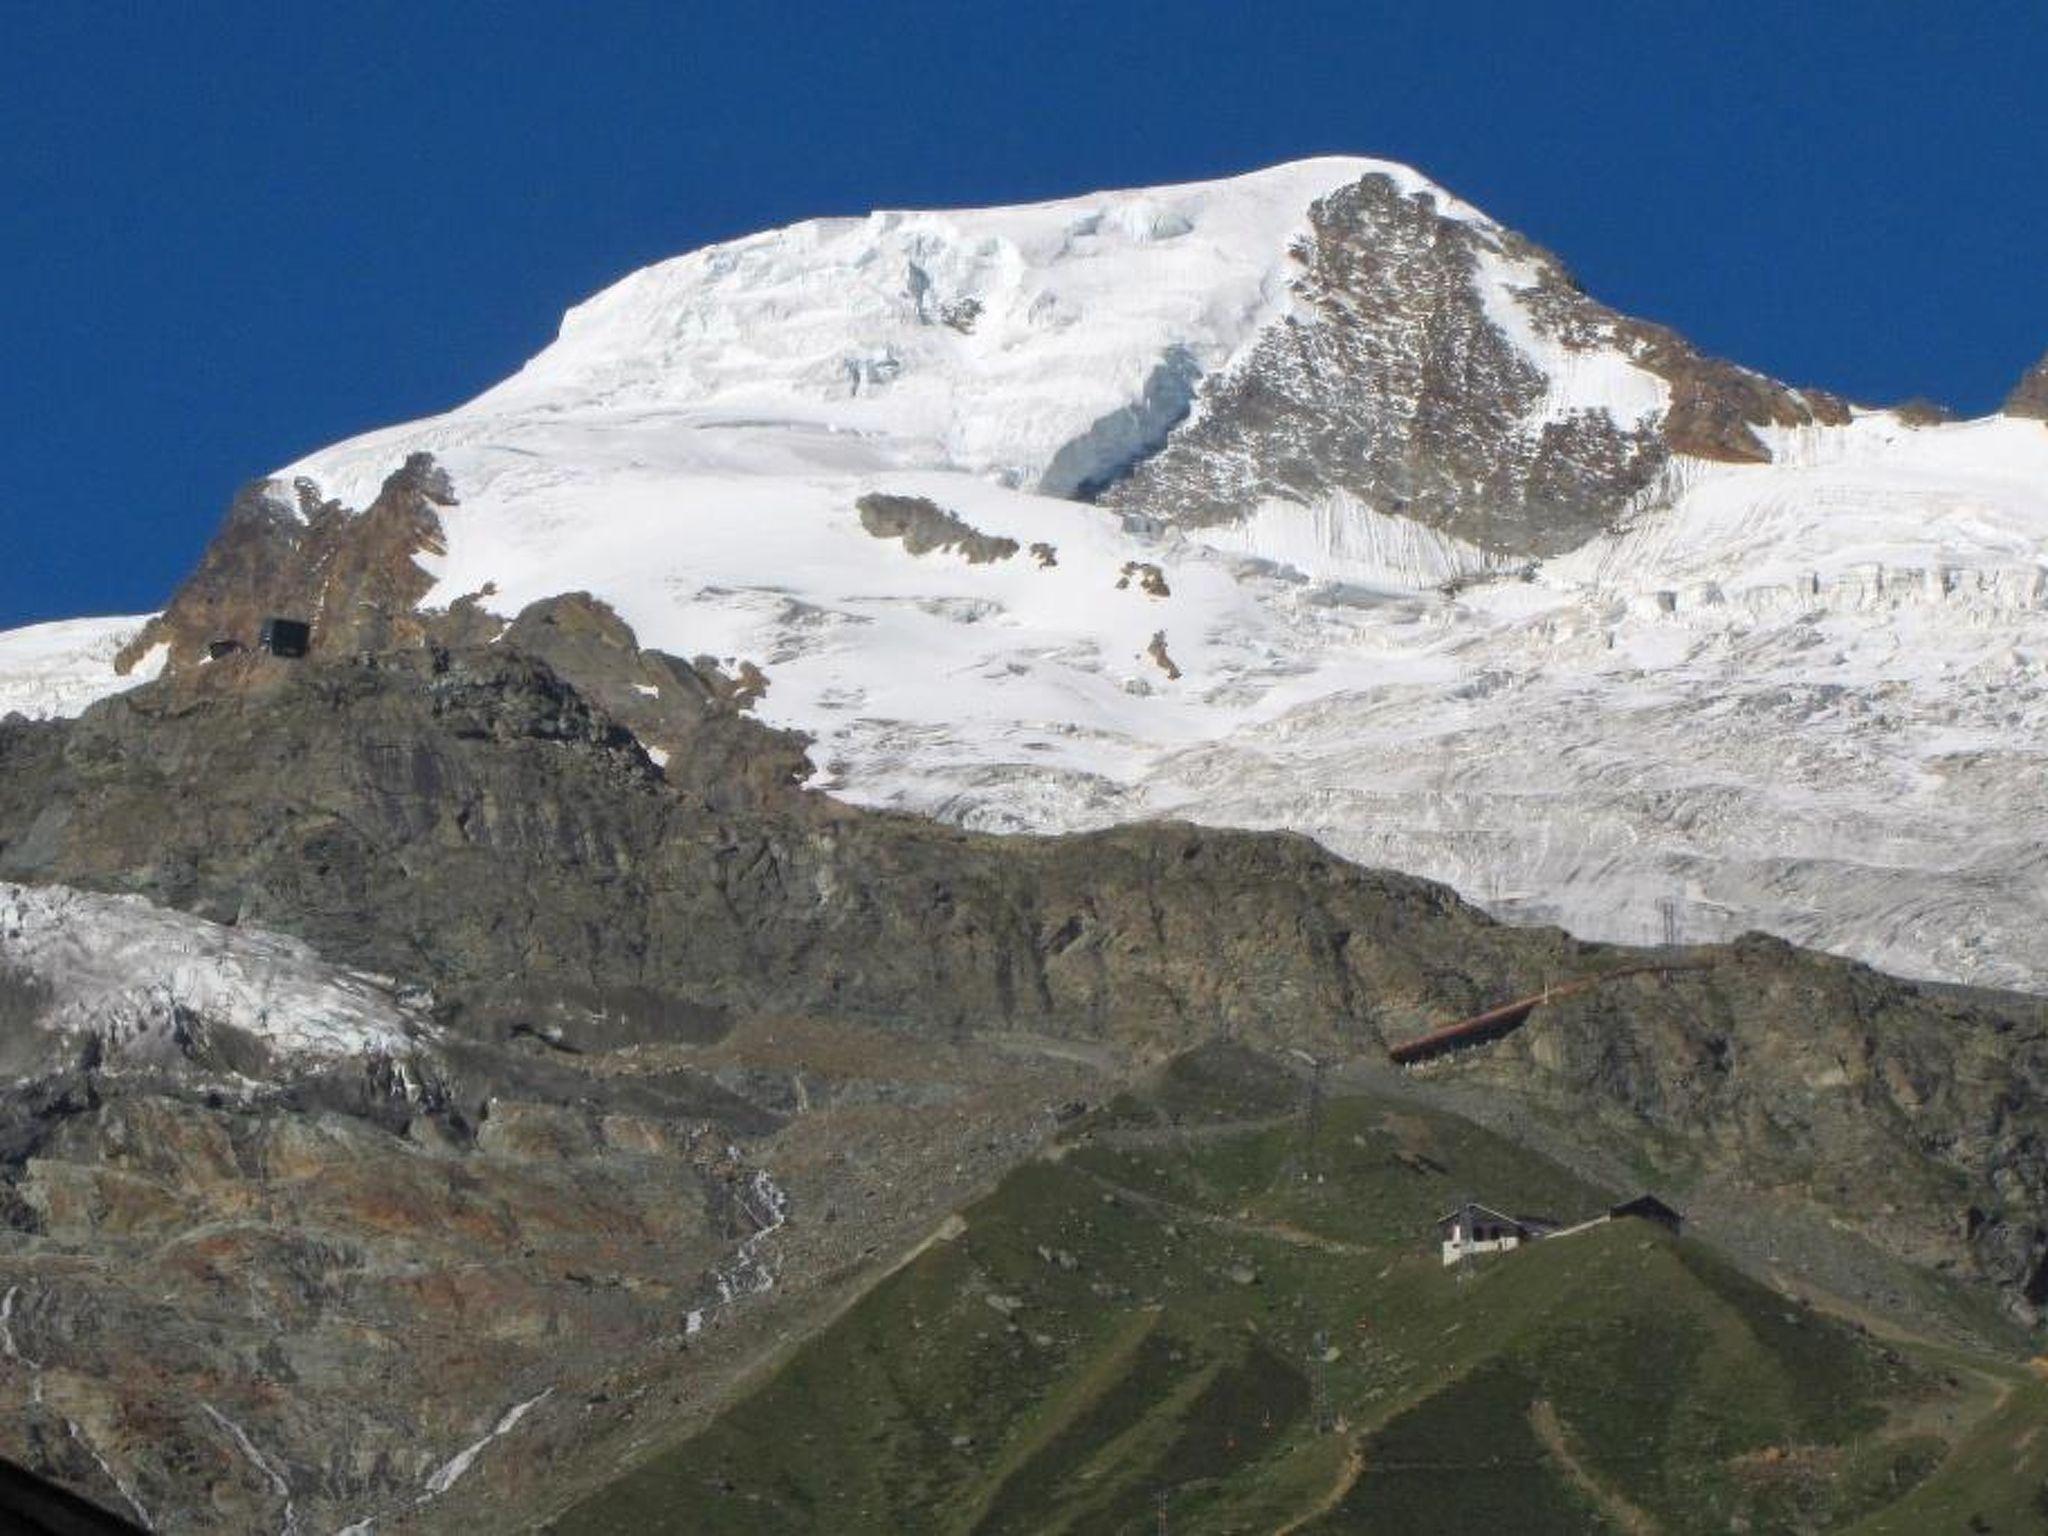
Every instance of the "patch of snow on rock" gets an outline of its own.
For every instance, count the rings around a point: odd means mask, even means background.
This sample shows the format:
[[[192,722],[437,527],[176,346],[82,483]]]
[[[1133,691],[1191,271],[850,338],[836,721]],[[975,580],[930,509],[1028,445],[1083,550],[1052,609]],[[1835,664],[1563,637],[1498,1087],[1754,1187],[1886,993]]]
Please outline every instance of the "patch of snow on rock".
[[[99,1037],[113,1058],[160,1059],[176,1053],[190,1032],[221,1026],[254,1038],[285,1057],[320,1059],[407,1055],[427,1027],[381,979],[333,967],[298,940],[256,929],[226,927],[154,905],[140,896],[106,896],[60,887],[29,887],[0,883],[0,969],[26,977],[47,996],[36,1022],[49,1032]]]
[[[1545,332],[1530,313],[1522,295],[1540,284],[1541,275],[1533,263],[1487,252],[1481,256],[1476,282],[1486,316],[1517,348],[1546,380],[1544,399],[1537,408],[1533,425],[1562,420],[1577,414],[1603,411],[1626,430],[1660,421],[1670,402],[1670,387],[1661,377],[1635,364],[1613,347],[1573,348]]]

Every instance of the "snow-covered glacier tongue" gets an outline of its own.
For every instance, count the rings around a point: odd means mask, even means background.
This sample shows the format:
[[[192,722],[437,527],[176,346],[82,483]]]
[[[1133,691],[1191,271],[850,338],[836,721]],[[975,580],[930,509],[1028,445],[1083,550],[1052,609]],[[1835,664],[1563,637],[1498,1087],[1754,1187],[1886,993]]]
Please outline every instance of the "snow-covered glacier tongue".
[[[512,378],[446,415],[369,434],[294,463],[252,495],[267,537],[331,540],[350,507],[418,566],[422,609],[511,616],[549,596],[584,590],[609,603],[650,648],[762,669],[761,716],[813,736],[816,783],[848,798],[1008,830],[1066,830],[1155,815],[1306,831],[1348,856],[1443,879],[1497,912],[1617,940],[1708,939],[1755,927],[1924,976],[2048,987],[2044,663],[2048,650],[2048,430],[2024,411],[1956,424],[1863,409],[1726,364],[1581,292],[1556,259],[1403,166],[1324,158],[1221,181],[1006,208],[823,219],[705,249],[636,273],[568,313],[558,340]],[[0,706],[66,712],[122,682],[90,654],[42,683],[31,651],[0,636]],[[196,665],[203,621],[179,602],[125,648],[149,664]],[[446,477],[425,513],[379,494],[420,453]]]
[[[421,1010],[398,997],[391,982],[328,965],[299,940],[251,928],[227,927],[151,903],[140,896],[109,896],[56,886],[28,887],[0,882],[0,979],[13,988],[15,1012],[52,1041],[90,1040],[100,1061],[112,1069],[192,1063],[235,1076],[264,1067],[409,1057],[432,1030]],[[20,1058],[25,1043],[17,1039],[10,1048]]]

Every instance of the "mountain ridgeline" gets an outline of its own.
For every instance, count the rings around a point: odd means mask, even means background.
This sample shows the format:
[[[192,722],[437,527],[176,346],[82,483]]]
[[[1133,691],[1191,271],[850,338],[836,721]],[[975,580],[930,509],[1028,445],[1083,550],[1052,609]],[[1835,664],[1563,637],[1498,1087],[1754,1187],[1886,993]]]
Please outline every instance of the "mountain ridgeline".
[[[2028,980],[2048,961],[2036,928],[2040,575],[2041,368],[1985,423],[1870,411],[1730,365],[1582,293],[1555,258],[1401,166],[1332,159],[1217,183],[1000,210],[820,221],[678,258],[597,295],[525,371],[454,413],[345,444],[248,486],[167,606],[21,696],[62,702],[0,727],[0,1452],[154,1529],[870,1531],[1590,1530],[2019,1529],[2041,1517],[2043,1387],[2025,1365],[2048,1315],[2048,1002],[2022,992],[1895,978],[1846,954],[1907,955],[1928,975]],[[1467,1198],[1578,1224],[1650,1189],[1688,1213],[1684,1235],[1616,1219],[1454,1272],[1438,1262],[1434,1218]],[[1590,912],[1634,946],[1508,921],[1390,863],[1457,872],[1499,912]],[[1514,1003],[1520,1026],[1409,1072],[1388,1048]],[[1964,858],[1930,821],[1930,784],[1979,836]],[[275,618],[310,626],[303,655],[262,643]]]
[[[754,722],[716,671],[643,651],[600,604],[570,597],[525,615],[491,645],[433,643],[302,664],[248,652],[179,671],[62,724],[9,726],[0,738],[0,877],[131,892],[213,919],[298,933],[331,959],[430,987],[451,1024],[488,1031],[545,1003],[572,1007],[611,1045],[633,997],[658,1038],[667,1019],[806,1012],[952,1035],[1025,1030],[1158,1055],[1216,1036],[1368,1056],[1430,1024],[1630,961],[1628,952],[1493,923],[1437,885],[1351,867],[1301,838],[1147,825],[1060,839],[1001,839],[854,809],[802,788],[801,745]],[[2023,1310],[2048,1297],[2039,1103],[2044,1013],[2032,1000],[1930,992],[1759,937],[1561,1003],[1474,1069],[1509,1092],[1619,1117],[1674,1140],[1699,1173],[1749,1188],[1802,1190],[1884,1249],[1929,1264],[1975,1268]],[[644,706],[632,729],[596,701],[607,695]]]

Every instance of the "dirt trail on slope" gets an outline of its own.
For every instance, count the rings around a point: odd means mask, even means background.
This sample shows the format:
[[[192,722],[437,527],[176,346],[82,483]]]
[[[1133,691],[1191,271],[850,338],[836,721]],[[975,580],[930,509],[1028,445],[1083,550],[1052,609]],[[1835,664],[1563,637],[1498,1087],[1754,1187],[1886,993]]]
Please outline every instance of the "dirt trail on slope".
[[[1177,1224],[1198,1225],[1337,1255],[1356,1257],[1384,1257],[1384,1250],[1325,1237],[1288,1223],[1255,1221],[1221,1215],[1136,1190],[1092,1169],[1075,1166],[1075,1170],[1119,1200],[1170,1219]]]
[[[1354,1440],[1347,1452],[1346,1458],[1337,1479],[1321,1499],[1307,1511],[1274,1532],[1272,1536],[1293,1536],[1334,1511],[1347,1499],[1365,1470],[1366,1462],[1362,1440]]]
[[[1534,1433],[1571,1482],[1597,1506],[1627,1536],[1659,1536],[1661,1528],[1651,1516],[1599,1481],[1571,1450],[1565,1431],[1552,1404],[1545,1398],[1530,1404],[1528,1419]]]

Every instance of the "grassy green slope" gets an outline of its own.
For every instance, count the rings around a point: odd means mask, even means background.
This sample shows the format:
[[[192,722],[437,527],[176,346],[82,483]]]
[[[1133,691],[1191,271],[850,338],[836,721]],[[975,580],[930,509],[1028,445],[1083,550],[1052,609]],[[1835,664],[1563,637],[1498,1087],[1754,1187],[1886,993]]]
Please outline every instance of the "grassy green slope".
[[[2026,1511],[2038,1476],[1987,1441],[1983,1405],[1953,1374],[1785,1299],[1739,1274],[1699,1242],[1626,1221],[1483,1261],[1462,1278],[1436,1260],[1431,1221],[1467,1193],[1507,1209],[1575,1218],[1601,1209],[1612,1194],[1457,1118],[1360,1097],[1328,1103],[1312,1146],[1271,1079],[1244,1062],[1208,1062],[1170,1072],[1152,1097],[1124,1099],[1072,1137],[1061,1159],[1023,1167],[967,1214],[966,1230],[895,1273],[715,1423],[569,1513],[562,1531],[1044,1533],[1176,1531],[1757,1531],[1825,1528],[1934,1500],[1974,1455],[2004,1489],[1985,1509]],[[2000,1417],[2042,1424],[2040,1393],[2030,1386],[2007,1397]]]
[[[1921,1536],[1932,1532],[2004,1533],[2048,1530],[2048,1381],[2028,1371],[2000,1381],[1997,1373],[1986,1373],[1998,1396],[1996,1409],[1963,1432],[1955,1451],[1923,1482],[1853,1527],[1856,1536]]]

